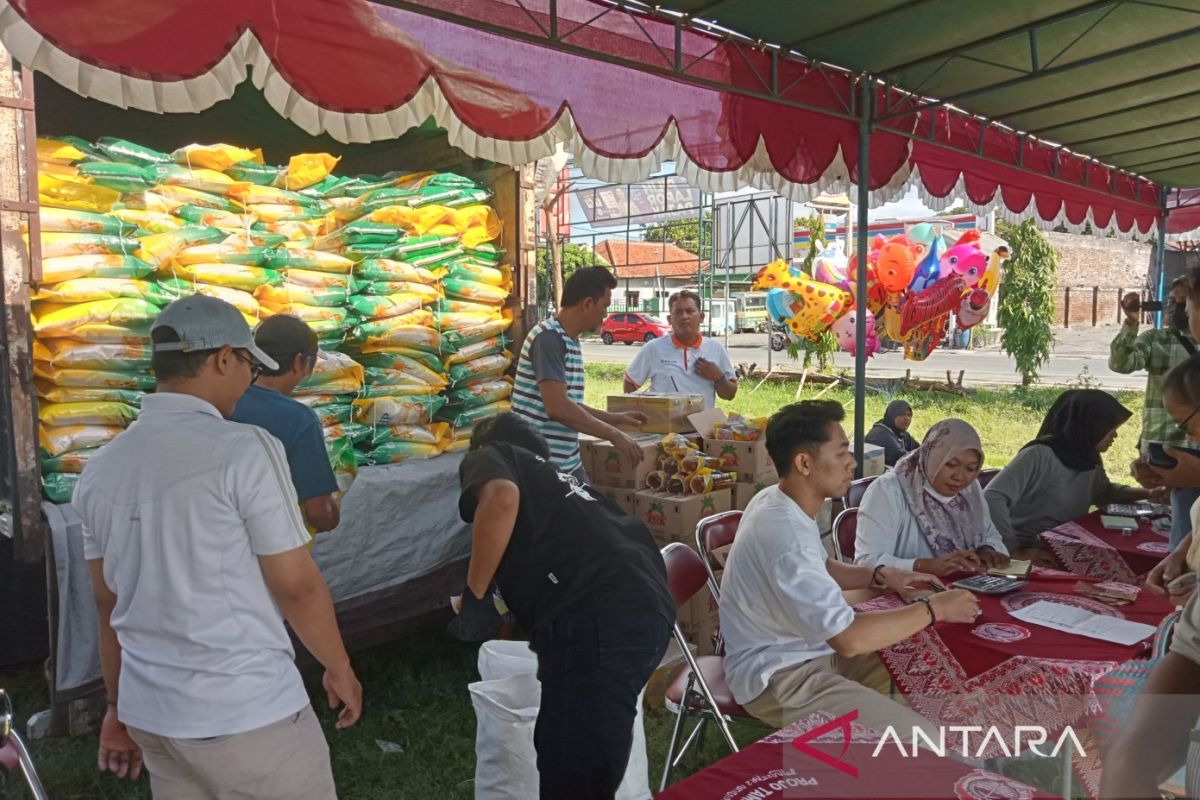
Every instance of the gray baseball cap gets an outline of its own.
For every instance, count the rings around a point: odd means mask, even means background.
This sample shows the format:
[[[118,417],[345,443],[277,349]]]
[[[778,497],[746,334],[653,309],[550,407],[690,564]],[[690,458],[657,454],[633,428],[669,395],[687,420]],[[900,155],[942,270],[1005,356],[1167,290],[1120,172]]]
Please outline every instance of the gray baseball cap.
[[[160,328],[170,328],[177,334],[180,341],[153,343],[154,351],[176,351],[189,352],[218,349],[227,346],[248,351],[261,365],[271,370],[278,369],[278,363],[256,345],[252,331],[240,312],[232,305],[222,300],[204,295],[196,294],[173,301],[158,316],[152,326],[151,333]]]

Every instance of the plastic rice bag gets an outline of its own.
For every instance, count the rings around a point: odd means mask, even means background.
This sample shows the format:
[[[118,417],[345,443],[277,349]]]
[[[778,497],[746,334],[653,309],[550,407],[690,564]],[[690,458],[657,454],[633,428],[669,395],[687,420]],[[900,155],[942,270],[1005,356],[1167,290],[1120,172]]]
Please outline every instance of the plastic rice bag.
[[[366,370],[367,379],[374,385],[391,384],[407,384],[418,383],[441,389],[449,383],[440,369],[432,369],[420,359],[397,353],[379,353],[363,356],[363,360],[368,363]]]
[[[326,251],[335,251],[350,245],[377,244],[394,244],[401,237],[401,231],[396,226],[367,220],[356,220],[318,238],[314,244],[315,249]]]
[[[429,270],[416,267],[403,261],[379,258],[364,260],[357,267],[354,272],[356,277],[373,281],[401,281],[422,283],[432,285],[438,282],[438,276]]]
[[[36,142],[37,156],[39,163],[70,164],[82,160],[87,157],[87,153],[69,141],[46,137],[38,137]]]
[[[473,281],[456,278],[445,278],[443,282],[443,288],[447,296],[473,302],[494,305],[503,305],[509,293],[503,288]]]
[[[74,451],[56,456],[50,456],[42,450],[39,454],[39,463],[43,472],[56,472],[72,474],[78,474],[82,472],[91,456],[98,452],[100,447]]]
[[[124,430],[124,426],[102,425],[73,425],[58,427],[43,425],[39,426],[39,443],[49,456],[56,456],[69,452],[97,447],[108,443]]]
[[[266,165],[250,160],[244,160],[236,163],[225,169],[224,173],[236,181],[243,181],[263,186],[270,185],[278,181],[285,171],[284,167]]]
[[[421,308],[423,300],[420,295],[412,293],[398,293],[393,295],[381,296],[358,295],[350,298],[349,304],[357,313],[365,319],[384,319],[408,314]]]
[[[43,491],[47,499],[54,503],[68,503],[72,498],[74,489],[80,476],[73,473],[45,472],[42,477]]]
[[[144,372],[126,371],[103,371],[88,369],[62,368],[34,361],[34,375],[56,386],[63,387],[110,389],[149,391],[155,388],[155,377]]]
[[[347,302],[349,295],[345,289],[306,286],[285,280],[282,284],[275,286],[264,285],[257,288],[254,293],[259,302],[277,304],[298,303],[317,306],[342,306]]]
[[[161,290],[175,299],[198,294],[221,299],[237,308],[244,316],[256,318],[263,313],[257,298],[248,291],[206,283],[199,283],[191,279],[175,278],[173,279],[160,279],[159,284]]]
[[[262,186],[244,182],[231,191],[230,196],[236,199],[248,207],[260,205],[271,205],[304,207],[316,210],[329,210],[329,206],[321,199],[271,186]]]
[[[140,249],[134,254],[161,270],[167,267],[179,252],[186,248],[202,244],[220,242],[226,238],[227,234],[219,229],[196,226],[185,226],[175,230],[144,237],[140,240]]]
[[[66,338],[44,340],[35,340],[33,344],[33,358],[50,366],[68,369],[107,371],[126,371],[148,369],[152,359],[152,351],[150,345],[134,345],[79,342]]]
[[[340,307],[320,306],[314,306],[298,303],[282,303],[260,302],[260,307],[268,311],[272,314],[287,314],[295,316],[306,322],[334,322],[339,325],[345,322],[347,313],[346,309]]]
[[[162,291],[156,283],[150,281],[124,278],[74,278],[59,283],[43,285],[38,288],[31,299],[38,301],[48,301],[59,304],[80,303],[124,297],[137,298],[162,306],[170,302],[173,298]]]
[[[371,464],[378,464],[397,463],[412,459],[422,459],[434,457],[441,454],[444,448],[443,442],[432,444],[405,441],[383,443],[373,448],[368,452],[367,456]]]
[[[423,304],[430,304],[439,302],[441,295],[440,289],[436,286],[410,281],[366,281],[361,288],[361,292],[366,295],[383,296],[401,293],[409,293],[418,295],[421,299]]]
[[[167,212],[129,208],[122,208],[112,210],[112,216],[116,217],[124,223],[137,226],[139,236],[163,233],[177,230],[185,225],[185,221]]]
[[[77,166],[78,174],[90,180],[95,184],[123,193],[130,193],[148,190],[155,185],[154,174],[137,165],[117,162],[89,162]]]
[[[179,148],[170,154],[169,160],[193,168],[197,167],[224,172],[239,162],[247,162],[262,163],[262,157],[260,152],[225,144],[202,145],[192,144]]]
[[[113,236],[128,236],[136,230],[136,225],[125,221],[114,215],[75,210],[46,207],[40,210],[38,217],[42,233],[53,232],[86,233]]]
[[[132,406],[116,402],[77,402],[79,403],[44,404],[39,407],[38,417],[44,425],[57,427],[76,425],[126,426],[137,417],[137,409]]]
[[[165,164],[149,167],[148,171],[154,183],[163,185],[178,186],[214,194],[225,195],[238,186],[237,182],[231,177],[219,171],[203,168],[190,168],[175,164]]]
[[[383,333],[372,335],[362,335],[357,337],[361,343],[362,353],[373,353],[399,348],[407,350],[418,350],[436,354],[441,351],[441,338],[437,331],[429,327],[416,325],[401,325],[386,329]]]
[[[325,289],[335,289],[347,293],[353,292],[356,288],[356,283],[351,276],[317,271],[292,268],[288,268],[282,271],[289,283]]]
[[[453,352],[471,344],[493,338],[503,333],[511,326],[511,320],[505,319],[491,321],[474,327],[458,330],[445,331],[442,338],[443,348],[446,352]]]
[[[503,318],[498,313],[498,308],[496,313],[462,312],[441,312],[435,313],[436,327],[444,333],[452,331],[474,330],[480,326]]]
[[[243,241],[226,242],[196,245],[183,248],[175,256],[174,261],[175,265],[187,265],[201,263],[219,263],[255,266],[272,266],[265,263],[269,252],[275,252],[269,248],[246,245]]]
[[[450,366],[447,371],[452,386],[457,386],[486,378],[502,375],[512,365],[513,357],[507,350],[499,354],[485,356],[463,363]]]
[[[139,407],[144,391],[98,387],[60,387],[44,379],[35,379],[34,384],[39,398],[48,402],[57,403],[92,402],[120,402]]]
[[[121,139],[114,137],[101,137],[94,146],[110,159],[114,161],[145,166],[168,162],[171,158],[168,154]]]
[[[364,368],[347,355],[337,352],[319,351],[312,374],[298,384],[295,391],[313,394],[343,394],[356,393],[362,388],[364,379]]]
[[[432,307],[435,312],[480,314],[487,315],[489,321],[503,318],[503,309],[497,306],[467,301],[451,298],[440,298]]]
[[[498,336],[465,346],[446,358],[444,363],[447,368],[458,364],[462,364],[481,357],[500,353],[508,344],[507,338],[503,336]]]
[[[139,249],[140,243],[138,239],[113,235],[54,232],[43,232],[40,238],[43,258],[50,258],[80,255],[103,254],[132,254]]]
[[[491,418],[499,414],[511,411],[511,402],[507,400],[502,400],[485,405],[469,408],[447,406],[436,414],[436,419],[450,424],[455,427],[459,427],[472,424],[481,420]]]
[[[481,266],[459,261],[449,268],[448,277],[481,283],[507,289],[511,288],[511,273],[498,268]]]
[[[451,404],[455,404],[465,408],[471,408],[507,399],[511,396],[513,387],[511,379],[500,378],[473,381],[448,391],[447,396]]]
[[[372,435],[372,427],[361,423],[348,422],[327,426],[322,428],[323,437],[327,440],[342,438],[348,438],[355,444],[369,440]]]
[[[43,206],[107,213],[120,198],[120,192],[87,182],[84,179],[50,175],[43,171],[38,172],[38,201]]]
[[[389,426],[377,426],[373,428],[366,426],[370,434],[367,440],[371,445],[377,445],[389,442],[414,442],[435,445],[449,441],[450,425],[443,423],[432,423],[427,425],[419,425],[397,424]]]
[[[71,330],[68,337],[83,342],[141,345],[150,342],[150,321],[136,326],[115,325],[107,323],[93,323],[81,325]]]
[[[298,191],[318,183],[329,175],[340,159],[328,153],[313,153],[311,154],[298,154],[291,157],[286,171],[280,178],[285,189]]]
[[[181,205],[171,212],[181,220],[189,224],[218,228],[224,230],[241,232],[248,228],[256,221],[252,215],[237,213],[191,205]]]
[[[86,325],[101,323],[117,326],[130,326],[149,325],[161,310],[158,306],[143,300],[123,297],[112,299],[73,304],[33,303],[34,331],[40,337],[46,338],[71,335],[75,329]]]
[[[154,265],[133,256],[112,254],[93,254],[87,255],[44,258],[42,265],[42,282],[46,284],[54,284],[77,278],[91,277],[98,278],[122,278],[139,279],[150,275],[155,269]]]
[[[326,272],[341,274],[348,274],[354,269],[354,261],[337,254],[313,250],[289,247],[276,249],[270,252],[267,257],[267,265],[277,270],[295,268],[313,271]]]
[[[284,282],[284,276],[276,271],[260,267],[235,264],[207,263],[187,264],[174,264],[163,271],[164,275],[176,278],[186,278],[192,281],[250,292],[263,285],[278,285]]]
[[[380,425],[409,424],[423,425],[432,422],[432,418],[445,403],[445,398],[434,396],[402,396],[398,395],[373,398],[360,398],[353,401],[354,417],[355,421],[374,426]]]
[[[350,423],[353,418],[353,408],[350,402],[337,401],[328,403],[313,405],[311,407],[323,427]],[[296,400],[301,400],[301,396],[296,396]]]

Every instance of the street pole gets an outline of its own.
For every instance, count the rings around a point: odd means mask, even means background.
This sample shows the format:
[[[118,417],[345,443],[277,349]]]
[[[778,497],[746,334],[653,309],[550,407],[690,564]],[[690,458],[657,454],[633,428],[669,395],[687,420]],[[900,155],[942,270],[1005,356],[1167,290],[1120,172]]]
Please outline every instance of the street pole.
[[[856,462],[856,477],[861,478],[863,470],[863,453],[865,429],[865,378],[867,354],[866,343],[866,322],[868,282],[867,277],[869,180],[869,153],[873,97],[873,81],[868,75],[861,75],[860,80],[858,152],[856,250],[858,263],[856,278],[856,303],[857,315],[856,322],[854,438]]]
[[[1164,185],[1159,191],[1159,203],[1160,209],[1157,221],[1157,237],[1155,255],[1158,274],[1158,284],[1157,299],[1163,300],[1165,292],[1165,258],[1166,212],[1167,190]],[[1162,327],[1162,312],[1158,311],[1156,315],[1156,327]]]

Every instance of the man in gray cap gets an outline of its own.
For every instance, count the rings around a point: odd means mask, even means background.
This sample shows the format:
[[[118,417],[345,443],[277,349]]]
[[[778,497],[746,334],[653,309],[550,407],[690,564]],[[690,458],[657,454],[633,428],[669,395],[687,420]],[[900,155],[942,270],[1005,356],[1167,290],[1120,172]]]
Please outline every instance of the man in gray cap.
[[[260,369],[278,367],[255,343],[248,325],[233,305],[196,294],[171,303],[157,318],[151,332],[157,392],[145,398],[139,419],[89,461],[72,500],[84,522],[84,548],[99,614],[101,663],[109,701],[100,737],[99,766],[123,777],[138,777],[144,757],[155,798],[245,797],[259,800],[336,798],[326,741],[298,672],[284,619],[326,670],[323,681],[331,708],[343,705],[336,727],[352,726],[361,713],[361,687],[351,667],[335,620],[330,594],[305,545],[309,542],[280,442],[260,428],[226,421]]]
[[[318,355],[318,337],[302,320],[292,315],[281,314],[267,318],[255,330],[255,342],[269,357],[278,363],[276,369],[266,368],[241,398],[231,418],[235,421],[259,426],[273,435],[283,444],[292,479],[305,519],[314,532],[330,531],[338,525],[340,513],[334,493],[338,491],[338,485],[327,455],[321,425],[314,411],[289,397],[299,383],[312,374]]]

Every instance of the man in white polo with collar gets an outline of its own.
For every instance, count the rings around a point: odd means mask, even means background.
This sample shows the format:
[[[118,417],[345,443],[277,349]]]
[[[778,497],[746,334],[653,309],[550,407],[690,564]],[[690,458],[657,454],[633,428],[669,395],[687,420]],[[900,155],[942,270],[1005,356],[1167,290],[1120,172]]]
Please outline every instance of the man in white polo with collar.
[[[327,744],[296,665],[284,619],[325,670],[323,684],[331,708],[344,704],[336,727],[352,725],[361,713],[362,691],[343,645],[327,586],[305,546],[309,541],[282,444],[263,429],[227,420],[261,368],[276,369],[276,362],[259,349],[240,311],[224,301],[197,294],[171,303],[157,318],[150,333],[157,392],[145,397],[139,419],[88,462],[72,500],[84,523],[83,541],[99,617],[101,667],[109,701],[100,736],[99,767],[135,779],[145,761],[154,798],[245,798],[249,800],[332,800],[336,797]]]
[[[645,344],[624,375],[624,392],[637,392],[649,379],[653,393],[678,393],[703,395],[706,409],[715,407],[716,397],[731,401],[737,393],[736,375],[725,347],[716,339],[702,337],[700,330],[704,317],[700,296],[691,290],[682,290],[671,295],[668,301],[668,321],[672,329],[671,337],[661,337]]]

